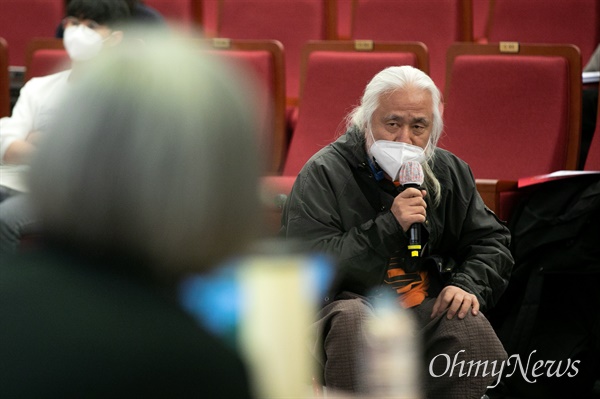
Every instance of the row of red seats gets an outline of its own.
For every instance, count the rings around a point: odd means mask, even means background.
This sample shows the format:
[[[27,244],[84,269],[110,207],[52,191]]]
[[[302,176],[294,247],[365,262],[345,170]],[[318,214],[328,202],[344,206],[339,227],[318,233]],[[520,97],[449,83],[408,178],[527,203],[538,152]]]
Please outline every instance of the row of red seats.
[[[57,26],[65,15],[65,0],[0,0],[0,36],[4,37],[11,48],[9,66],[23,67],[25,62],[24,56],[27,44],[34,38],[41,37],[54,37]],[[156,9],[168,20],[188,26],[197,26],[202,19],[202,2],[194,0],[152,0],[144,2]],[[210,10],[210,4],[218,0],[206,0],[207,6]]]
[[[300,84],[301,47],[309,40],[366,39],[378,41],[421,41],[427,46],[430,59],[430,74],[441,89],[445,87],[446,51],[451,44],[457,41],[497,42],[502,41],[518,41],[522,43],[569,43],[579,46],[583,60],[588,60],[600,41],[600,3],[596,0],[354,0],[297,0],[284,2],[276,0],[204,0],[202,7],[202,22],[209,37],[226,37],[236,39],[273,39],[281,41],[286,49],[286,96],[290,106],[295,105],[299,94]],[[166,12],[172,2],[165,0],[147,0],[146,3]]]
[[[447,54],[447,78],[445,92],[445,127],[444,134],[438,145],[451,151],[469,163],[477,180],[478,188],[485,202],[502,218],[507,220],[519,197],[519,180],[526,177],[545,174],[560,170],[575,170],[578,166],[581,135],[581,57],[578,48],[572,45],[543,45],[513,43],[497,44],[453,43]],[[358,101],[367,81],[383,67],[374,59],[370,60],[363,54],[334,54],[330,51],[315,48],[306,56],[298,121],[290,142],[281,176],[267,178],[266,183],[273,193],[288,193],[299,170],[310,156],[343,132],[343,117]],[[596,148],[589,153],[586,169],[600,169],[600,148]],[[400,62],[387,60],[388,65],[408,64],[418,67],[414,57]],[[594,138],[600,141],[600,134]]]
[[[509,220],[513,211],[527,190],[520,186],[546,178],[546,174],[566,170],[576,171],[578,167],[581,138],[581,57],[579,49],[572,45],[519,44],[514,43],[496,44],[454,43],[447,52],[444,124],[444,134],[438,145],[456,154],[470,165],[475,176],[478,190],[485,203],[504,220]],[[344,115],[357,103],[365,84],[383,66],[407,64],[419,67],[419,50],[404,48],[404,61],[377,56],[377,44],[370,55],[357,52],[336,53],[324,43],[315,43],[305,47],[298,121],[290,142],[281,176],[266,176],[263,187],[274,197],[273,229],[277,228],[279,212],[276,207],[281,196],[289,193],[298,173],[308,158],[343,132]],[[597,118],[596,131],[583,170],[600,172],[600,118]],[[394,54],[399,58],[400,50]]]
[[[310,40],[365,39],[380,41],[421,41],[427,46],[430,57],[430,74],[441,89],[445,86],[445,57],[447,48],[456,41],[518,41],[524,43],[568,43],[578,45],[584,60],[588,60],[600,40],[600,3],[595,0],[333,0],[147,0],[145,3],[159,10],[167,19],[189,25],[203,25],[208,37],[226,37],[236,39],[267,39],[280,40],[286,49],[286,96],[291,107],[296,104],[299,92],[299,69],[302,46]],[[0,25],[11,49],[9,65],[23,65],[25,44],[33,37],[51,36],[63,13],[62,0],[0,0]]]
[[[506,220],[516,200],[518,180],[524,177],[577,168],[581,127],[581,56],[578,48],[572,45],[484,44],[454,43],[447,54],[447,85],[445,91],[445,135],[438,145],[454,152],[470,164],[478,181],[478,188],[486,203]],[[425,45],[417,42],[382,43],[378,42],[326,41],[312,42],[305,45],[302,60],[302,90],[297,122],[289,143],[285,134],[285,111],[283,65],[283,46],[277,41],[214,40],[201,41],[212,48],[210,52],[227,58],[264,83],[265,91],[275,105],[273,113],[265,117],[260,139],[270,155],[270,173],[274,175],[265,179],[265,185],[272,194],[288,194],[298,172],[310,156],[344,132],[343,118],[359,100],[365,85],[376,72],[389,65],[411,65],[428,72],[428,54]],[[596,134],[585,168],[600,170],[599,134]],[[32,59],[29,71],[43,73]],[[60,39],[43,44],[62,48]],[[46,62],[42,56],[37,62]]]
[[[304,47],[303,68],[304,91],[311,90],[306,76],[320,74],[320,99],[327,107],[318,107],[313,110],[308,110],[304,102],[302,109],[313,114],[325,111],[334,118],[323,116],[324,130],[340,133],[337,124],[343,117],[351,105],[355,104],[359,97],[366,81],[379,70],[390,65],[409,64],[428,71],[428,58],[427,49],[420,43],[398,42],[400,43],[322,41],[309,43]],[[282,77],[283,47],[278,41],[253,41],[212,39],[202,42],[214,47],[216,52],[238,58],[249,64],[254,74],[267,84],[268,90],[278,108],[274,118],[279,122],[271,127],[279,138],[276,142],[276,147],[281,148],[286,146],[283,130],[285,122],[282,115],[285,82]],[[32,41],[27,57],[28,63],[26,79],[51,73],[58,64],[68,60],[60,40],[47,39]],[[348,66],[338,65],[332,70],[321,69],[313,73],[309,70],[314,64],[317,51],[328,54],[335,58],[334,62],[326,59],[332,65],[347,61]],[[294,175],[306,160],[298,160],[296,164],[283,166],[280,155],[274,161],[272,171],[282,170],[284,174]],[[353,96],[345,96],[349,101],[339,101],[338,93],[329,89],[336,81],[345,82],[347,87],[356,86],[353,90]],[[569,62],[574,74],[580,68],[581,60]],[[309,153],[315,152],[319,147],[311,147],[310,141],[300,147],[307,148]],[[491,62],[486,72],[489,76],[499,64]],[[514,90],[505,80],[497,79],[498,85]],[[524,71],[519,74],[524,77],[531,68],[521,61]],[[337,72],[347,70],[352,73],[342,79]],[[454,65],[454,53],[449,53],[448,65]],[[523,51],[517,48],[513,49],[508,49],[522,55]],[[572,92],[572,98],[579,97],[576,92]],[[366,66],[362,71],[361,66],[364,61]],[[474,46],[479,50],[486,47]],[[578,111],[574,110],[571,115],[576,115]],[[328,125],[326,119],[333,119]],[[458,48],[460,44],[455,44],[453,48]],[[446,87],[446,96],[450,94]],[[579,79],[576,74],[572,79]]]

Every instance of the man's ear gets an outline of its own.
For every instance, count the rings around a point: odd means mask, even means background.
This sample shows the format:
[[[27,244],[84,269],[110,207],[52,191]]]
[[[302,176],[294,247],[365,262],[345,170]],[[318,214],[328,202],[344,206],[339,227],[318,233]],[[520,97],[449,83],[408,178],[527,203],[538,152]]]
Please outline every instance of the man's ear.
[[[444,99],[442,94],[440,100],[438,107],[439,112],[441,117],[443,118],[444,108]]]
[[[116,30],[111,33],[111,34],[107,39],[105,43],[108,47],[113,46],[120,44],[123,39],[123,31]]]

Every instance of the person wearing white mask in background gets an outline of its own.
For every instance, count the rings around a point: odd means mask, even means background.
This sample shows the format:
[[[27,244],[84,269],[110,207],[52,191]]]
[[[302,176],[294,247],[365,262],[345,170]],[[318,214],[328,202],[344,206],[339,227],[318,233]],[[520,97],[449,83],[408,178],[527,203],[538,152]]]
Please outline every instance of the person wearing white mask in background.
[[[510,254],[510,232],[484,204],[476,189],[474,178],[467,164],[447,151],[437,148],[437,142],[443,130],[441,94],[432,80],[423,72],[408,65],[383,69],[366,86],[360,105],[349,114],[346,133],[314,155],[303,167],[285,204],[282,219],[282,231],[286,238],[305,242],[307,250],[323,252],[331,256],[337,264],[338,276],[311,330],[314,334],[311,349],[322,368],[325,387],[331,389],[369,395],[368,367],[364,364],[368,358],[367,324],[374,314],[373,299],[381,295],[391,295],[414,316],[423,347],[422,388],[426,398],[480,399],[499,374],[491,375],[490,369],[469,375],[446,362],[448,358],[461,362],[500,362],[508,356],[483,312],[493,307],[506,288],[514,261]],[[412,165],[415,170],[423,169],[418,187],[404,187],[398,173],[403,165]],[[420,224],[422,252],[417,254],[409,245],[409,231],[413,224]]]
[[[117,45],[123,38],[123,25],[130,19],[130,12],[125,0],[72,0],[66,10],[66,16],[63,21],[65,32],[63,43],[71,61],[71,69],[42,77],[33,78],[24,85],[10,117],[0,118],[0,161],[2,165],[0,173],[0,252],[12,252],[17,249],[21,236],[36,231],[36,218],[30,212],[26,193],[27,189],[23,183],[29,160],[38,142],[62,97],[68,94],[70,84],[77,80],[77,76],[84,71],[86,64],[90,63],[105,48]]]

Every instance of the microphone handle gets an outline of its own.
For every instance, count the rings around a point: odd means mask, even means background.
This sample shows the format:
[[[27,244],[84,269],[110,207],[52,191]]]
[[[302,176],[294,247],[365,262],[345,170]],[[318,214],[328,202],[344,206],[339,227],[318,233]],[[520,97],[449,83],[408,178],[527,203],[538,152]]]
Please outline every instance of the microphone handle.
[[[421,256],[422,245],[421,236],[421,223],[415,223],[410,226],[408,233],[409,237],[408,247],[410,257],[414,258]],[[402,185],[403,189],[410,188],[415,188],[420,189],[420,185],[412,183]]]
[[[421,223],[415,223],[410,226],[409,231],[409,240],[407,248],[408,248],[411,257],[420,257],[422,248],[421,242]]]

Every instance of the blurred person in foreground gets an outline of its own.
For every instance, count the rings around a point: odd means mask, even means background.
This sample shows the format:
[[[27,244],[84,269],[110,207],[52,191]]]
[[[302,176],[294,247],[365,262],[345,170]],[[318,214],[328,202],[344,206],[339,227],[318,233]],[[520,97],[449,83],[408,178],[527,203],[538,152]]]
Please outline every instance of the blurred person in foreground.
[[[197,398],[249,398],[246,368],[238,355],[210,334],[179,307],[177,292],[178,282],[190,274],[208,272],[227,257],[242,254],[255,237],[259,207],[257,181],[261,166],[255,143],[256,127],[248,80],[214,58],[204,58],[196,46],[161,33],[147,36],[146,44],[125,42],[109,54],[103,54],[79,81],[62,104],[34,156],[29,177],[31,201],[42,223],[44,244],[41,249],[3,257],[0,267],[0,359],[0,397]]]
[[[495,376],[482,377],[481,368],[477,377],[446,373],[445,356],[462,361],[502,361],[508,356],[482,311],[492,308],[506,287],[513,263],[509,248],[510,232],[483,203],[468,165],[449,152],[435,147],[443,129],[441,95],[433,81],[423,72],[409,66],[387,68],[376,75],[367,86],[359,106],[349,115],[347,132],[313,156],[302,169],[286,202],[282,219],[282,230],[288,238],[303,239],[312,250],[325,252],[334,256],[338,264],[338,281],[317,317],[313,353],[323,368],[324,383],[330,389],[364,393],[366,380],[363,364],[367,350],[365,324],[373,315],[372,297],[391,292],[398,297],[399,306],[410,309],[416,321],[424,349],[422,374],[427,398],[480,399]],[[399,166],[409,160],[420,163],[424,171],[424,184],[419,188],[403,188],[398,181]],[[408,248],[408,231],[412,224],[421,224],[424,248],[420,257],[413,258]]]
[[[38,222],[30,210],[25,179],[30,158],[35,151],[40,137],[46,134],[47,127],[54,114],[59,103],[63,96],[68,96],[72,85],[84,73],[87,66],[94,63],[99,54],[120,44],[124,37],[124,25],[129,21],[130,13],[124,0],[71,0],[66,10],[66,15],[61,24],[65,29],[64,45],[71,62],[71,68],[57,73],[31,79],[22,88],[17,102],[10,117],[0,119],[0,161],[2,165],[0,176],[0,252],[13,252],[17,250],[23,235],[37,234]]]

